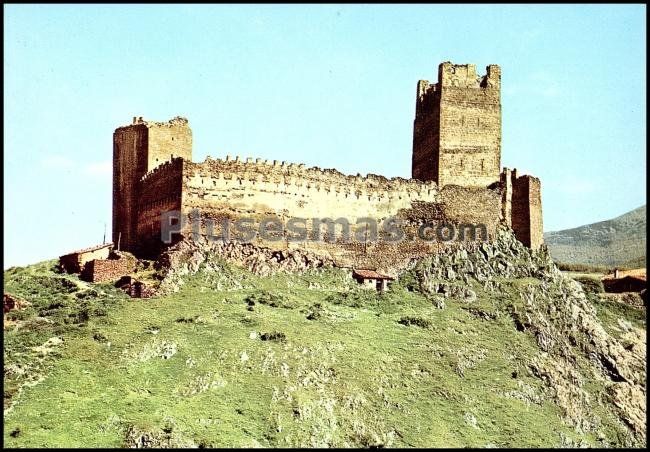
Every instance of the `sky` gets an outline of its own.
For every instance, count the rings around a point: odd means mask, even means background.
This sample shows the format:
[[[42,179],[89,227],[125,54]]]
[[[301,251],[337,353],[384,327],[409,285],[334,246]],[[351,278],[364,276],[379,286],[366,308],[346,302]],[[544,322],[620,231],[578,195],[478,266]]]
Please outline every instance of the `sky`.
[[[51,5],[4,5],[4,267],[30,264],[102,242],[105,229],[110,242],[112,198],[112,133],[117,127],[131,123],[133,115],[162,122],[178,115],[189,118],[194,137],[193,160],[240,155],[337,169],[344,173],[410,177],[416,86],[418,79],[436,80],[438,63],[475,64],[482,75],[487,64],[499,64],[502,71],[502,165],[541,178],[544,231],[560,230],[615,217],[646,203],[646,5],[347,5]]]

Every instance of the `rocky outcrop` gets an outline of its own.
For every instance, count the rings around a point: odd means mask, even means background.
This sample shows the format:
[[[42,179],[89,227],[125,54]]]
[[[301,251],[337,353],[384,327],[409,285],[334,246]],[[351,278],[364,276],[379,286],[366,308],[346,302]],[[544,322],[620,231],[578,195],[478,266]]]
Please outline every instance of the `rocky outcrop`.
[[[3,293],[3,313],[5,314],[12,310],[21,310],[30,305],[28,301],[24,300],[13,295],[8,293]]]
[[[184,240],[165,250],[156,263],[155,267],[162,281],[158,293],[167,293],[177,291],[184,276],[194,274],[202,268],[209,273],[219,272],[223,260],[242,267],[259,276],[267,276],[276,272],[300,272],[315,268],[330,267],[335,264],[331,259],[301,250],[284,250],[276,251],[266,248],[258,247],[249,243],[212,241],[203,239],[199,240]]]
[[[195,442],[174,431],[172,427],[167,426],[163,428],[143,429],[130,425],[126,430],[123,447],[128,448],[195,448],[200,447]]]
[[[495,242],[478,242],[463,243],[444,249],[439,253],[421,260],[413,266],[416,278],[420,283],[421,290],[426,293],[437,292],[438,286],[451,283],[466,286],[472,278],[488,287],[499,285],[495,278],[521,278],[525,277],[544,278],[557,278],[563,276],[557,268],[544,248],[539,251],[532,251],[517,240],[509,229],[501,228],[497,232],[497,236]]]
[[[534,335],[541,352],[538,358],[527,365],[532,373],[547,383],[549,391],[563,411],[565,420],[580,432],[597,431],[597,423],[593,418],[593,404],[601,402],[591,400],[583,385],[587,372],[595,372],[605,384],[607,394],[617,411],[621,420],[629,429],[633,438],[629,445],[645,444],[646,345],[644,332],[628,326],[623,338],[616,338],[608,333],[596,315],[596,309],[588,299],[581,285],[560,272],[544,249],[534,252],[520,244],[509,230],[501,229],[495,242],[471,247],[463,247],[424,259],[416,264],[412,269],[423,293],[468,300],[475,296],[469,285],[471,278],[480,282],[486,292],[498,293],[506,290],[500,281],[505,278],[536,278],[518,289],[521,303],[502,307],[509,311],[518,330]],[[588,368],[579,364],[586,361]]]

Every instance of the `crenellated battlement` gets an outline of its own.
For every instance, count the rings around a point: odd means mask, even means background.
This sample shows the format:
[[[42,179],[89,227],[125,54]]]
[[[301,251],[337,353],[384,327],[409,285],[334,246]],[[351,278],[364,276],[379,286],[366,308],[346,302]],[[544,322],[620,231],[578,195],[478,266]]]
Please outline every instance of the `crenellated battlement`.
[[[438,190],[437,184],[431,180],[427,182],[397,177],[389,178],[374,174],[360,175],[347,175],[335,169],[330,168],[308,167],[301,163],[293,163],[257,159],[226,156],[224,159],[207,157],[203,163],[187,163],[185,178],[190,178],[189,174],[198,174],[203,178],[213,177],[230,180],[234,178],[248,181],[252,183],[273,181],[298,187],[311,184],[317,187],[327,187],[331,190],[343,191],[350,191],[352,187],[365,189],[370,192],[395,191],[408,191],[416,193],[427,193]]]
[[[438,78],[436,83],[431,83],[427,80],[419,80],[417,85],[416,102],[416,116],[420,115],[424,115],[431,111],[436,100],[436,95],[439,100],[441,90],[451,88],[491,90],[499,91],[501,83],[501,71],[499,66],[494,64],[486,66],[486,75],[477,75],[476,65],[472,64],[454,64],[450,62],[444,62],[439,65],[438,72]]]
[[[481,76],[476,73],[476,65],[472,64],[454,64],[450,62],[445,62],[439,65],[438,78],[438,85],[443,88],[450,87],[484,89],[500,89],[500,69],[498,65],[490,65],[486,67],[486,74]]]
[[[182,126],[187,126],[189,123],[188,119],[180,116],[177,116],[167,121],[157,122],[159,121],[152,121],[144,120],[143,117],[136,117],[134,116],[131,124],[124,125],[117,128],[116,132],[131,128],[135,126],[139,126],[149,128],[162,128],[166,127],[168,128]]]
[[[183,166],[184,159],[180,157],[175,157],[170,160],[163,163],[156,167],[152,170],[144,174],[140,180],[141,183],[145,183],[149,180],[153,178],[158,178],[163,177],[168,174],[177,173]]]

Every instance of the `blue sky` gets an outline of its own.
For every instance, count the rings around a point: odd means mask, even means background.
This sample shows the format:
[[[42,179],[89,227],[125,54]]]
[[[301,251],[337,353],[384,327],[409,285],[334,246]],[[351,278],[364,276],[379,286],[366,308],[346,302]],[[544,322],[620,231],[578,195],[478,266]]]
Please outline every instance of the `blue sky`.
[[[645,5],[537,6],[447,5],[333,5],[299,6],[277,5],[150,6],[104,5],[4,5],[4,206],[4,266],[28,264],[101,242],[105,224],[110,240],[112,131],[137,116],[163,121],[177,115],[188,117],[194,135],[194,162],[228,154],[281,160],[338,169],[343,172],[409,177],[417,79],[435,80],[439,62],[474,63],[482,73],[487,64],[499,64],[502,69],[503,147],[501,164],[542,178],[544,230],[559,230],[613,217],[646,203],[646,102]]]

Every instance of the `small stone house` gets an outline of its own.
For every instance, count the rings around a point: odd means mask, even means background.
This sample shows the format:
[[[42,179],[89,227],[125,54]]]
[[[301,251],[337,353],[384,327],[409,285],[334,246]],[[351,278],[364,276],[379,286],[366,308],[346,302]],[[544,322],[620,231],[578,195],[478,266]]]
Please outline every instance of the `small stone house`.
[[[358,270],[353,270],[353,278],[360,284],[365,288],[370,289],[374,289],[378,291],[382,292],[388,289],[389,282],[395,279],[389,276],[383,275],[373,270],[366,270],[360,269]]]
[[[98,259],[107,259],[109,256],[113,248],[113,243],[107,243],[80,250],[59,257],[59,265],[66,273],[81,273],[86,263]]]

